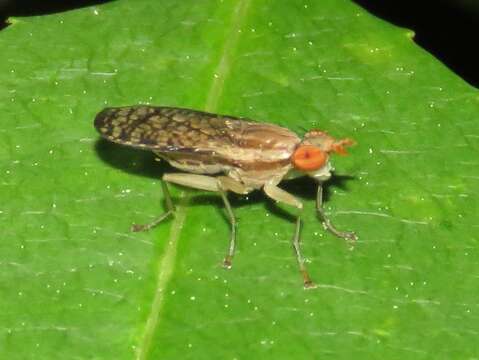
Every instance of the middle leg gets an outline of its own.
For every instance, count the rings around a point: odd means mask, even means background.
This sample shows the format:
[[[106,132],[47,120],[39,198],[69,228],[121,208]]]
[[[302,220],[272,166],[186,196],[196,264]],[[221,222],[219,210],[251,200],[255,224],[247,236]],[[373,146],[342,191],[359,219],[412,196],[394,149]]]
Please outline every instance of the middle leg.
[[[304,259],[301,252],[300,240],[301,220],[300,214],[298,215],[296,220],[296,224],[295,231],[292,241],[293,246],[301,274],[302,274],[304,286],[305,289],[310,289],[315,287],[314,283],[311,279],[307,270]],[[302,211],[303,204],[297,199],[292,195],[285,191],[275,185],[269,184],[264,186],[264,190],[267,196],[276,201],[285,203],[295,207]]]

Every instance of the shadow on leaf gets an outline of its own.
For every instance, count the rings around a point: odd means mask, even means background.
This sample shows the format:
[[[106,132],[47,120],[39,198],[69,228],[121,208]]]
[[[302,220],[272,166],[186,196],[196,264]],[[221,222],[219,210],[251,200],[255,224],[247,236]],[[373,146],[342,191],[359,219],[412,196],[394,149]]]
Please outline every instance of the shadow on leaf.
[[[125,172],[140,176],[156,179],[161,179],[164,173],[170,171],[174,171],[168,163],[164,161],[157,161],[154,153],[150,151],[146,151],[133,148],[112,143],[103,139],[99,139],[95,144],[95,149],[101,160],[110,165]]]

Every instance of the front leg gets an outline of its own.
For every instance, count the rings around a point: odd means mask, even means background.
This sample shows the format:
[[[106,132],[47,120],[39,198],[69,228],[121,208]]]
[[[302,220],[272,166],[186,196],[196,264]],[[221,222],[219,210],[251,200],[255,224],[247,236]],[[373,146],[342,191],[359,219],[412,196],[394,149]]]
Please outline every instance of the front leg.
[[[326,229],[336,236],[352,242],[354,243],[357,239],[357,235],[353,232],[344,231],[340,231],[332,224],[330,220],[326,215],[324,210],[322,206],[322,186],[320,183],[318,186],[316,201],[316,210],[320,217],[324,227]]]
[[[306,268],[304,259],[301,253],[300,242],[300,238],[301,222],[300,215],[298,215],[296,221],[296,225],[292,243],[297,259],[300,270],[303,277],[304,287],[306,289],[314,288],[316,286],[311,279],[308,272]],[[267,196],[276,201],[288,204],[297,208],[301,211],[304,205],[297,198],[280,188],[275,185],[271,184],[266,184],[263,189]]]

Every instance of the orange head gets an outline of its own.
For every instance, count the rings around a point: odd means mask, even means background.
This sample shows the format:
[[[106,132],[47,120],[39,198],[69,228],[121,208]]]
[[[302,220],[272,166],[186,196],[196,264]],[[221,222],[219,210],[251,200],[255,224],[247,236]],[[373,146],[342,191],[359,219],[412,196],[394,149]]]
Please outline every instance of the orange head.
[[[318,170],[325,165],[328,159],[328,154],[320,149],[321,148],[311,145],[300,145],[293,154],[292,159],[293,164],[296,169],[307,172],[312,171]]]
[[[311,130],[306,134],[302,143],[297,148],[293,154],[292,158],[292,162],[295,168],[301,171],[308,172],[312,172],[322,169],[328,162],[329,154],[332,152],[342,155],[346,155],[347,153],[345,147],[354,144],[354,141],[350,139],[343,139],[337,140],[326,133],[318,130]]]

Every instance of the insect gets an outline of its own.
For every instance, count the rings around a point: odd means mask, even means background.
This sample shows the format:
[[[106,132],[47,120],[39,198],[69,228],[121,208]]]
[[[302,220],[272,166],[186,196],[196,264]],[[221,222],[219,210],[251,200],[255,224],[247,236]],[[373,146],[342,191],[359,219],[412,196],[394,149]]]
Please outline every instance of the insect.
[[[256,122],[248,119],[221,115],[187,109],[170,107],[139,106],[106,108],[95,117],[94,125],[103,138],[119,144],[154,152],[160,159],[164,159],[182,172],[164,174],[161,182],[167,208],[165,213],[151,223],[143,225],[133,225],[132,231],[142,231],[150,229],[174,214],[175,209],[166,183],[173,183],[192,188],[220,193],[231,224],[231,234],[228,251],[223,263],[226,268],[231,268],[236,245],[236,230],[237,222],[227,196],[228,191],[243,195],[261,189],[270,199],[290,205],[300,210],[304,207],[301,201],[278,186],[282,180],[302,176],[309,176],[317,181],[316,209],[324,227],[336,236],[353,241],[357,238],[353,232],[344,232],[336,229],[326,215],[322,206],[322,183],[331,177],[332,168],[329,159],[331,153],[346,154],[345,147],[353,144],[353,140],[345,139],[337,140],[323,131],[313,130],[306,133],[303,139],[288,129],[273,124]],[[303,279],[305,288],[314,287],[305,265],[300,246],[301,218],[298,214],[292,243]]]

